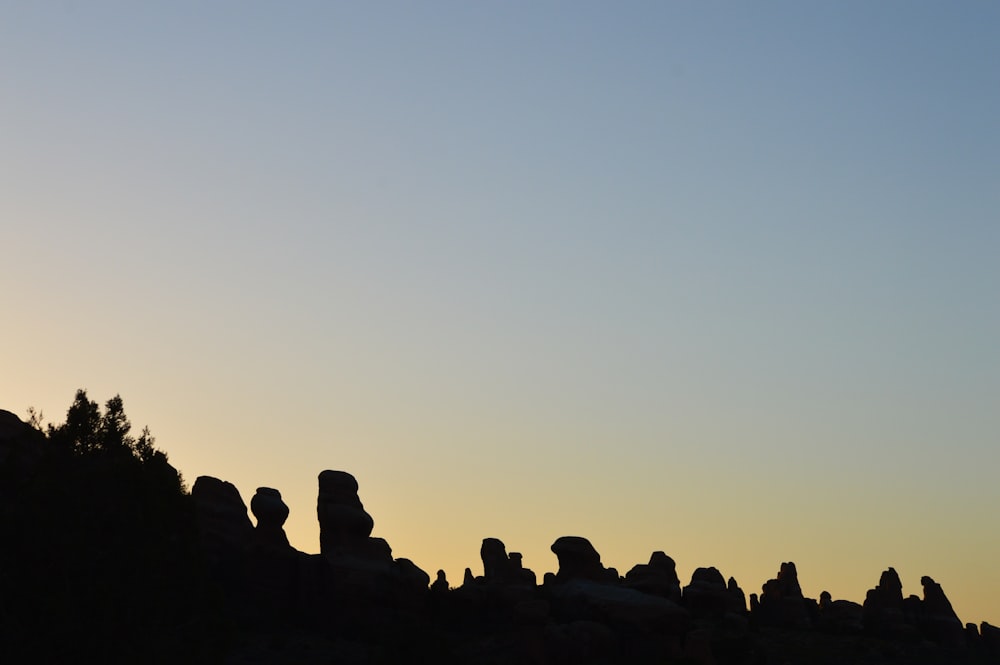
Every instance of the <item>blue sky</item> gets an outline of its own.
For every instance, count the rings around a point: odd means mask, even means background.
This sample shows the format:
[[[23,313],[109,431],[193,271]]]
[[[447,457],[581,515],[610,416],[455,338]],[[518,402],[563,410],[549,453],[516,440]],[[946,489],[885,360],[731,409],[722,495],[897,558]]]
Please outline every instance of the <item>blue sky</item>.
[[[289,537],[301,550],[316,551],[315,474],[327,467],[355,472],[379,534],[428,571],[442,566],[456,583],[487,535],[501,538],[539,572],[555,567],[547,546],[561,534],[588,535],[609,562],[625,569],[663,548],[686,570],[715,564],[752,592],[787,559],[796,559],[807,591],[860,600],[885,566],[896,565],[910,594],[925,573],[942,582],[964,620],[1000,622],[1000,608],[982,589],[999,587],[1000,537],[985,508],[997,505],[1000,307],[997,303],[1000,193],[1000,7],[980,2],[706,3],[184,3],[67,2],[11,4],[0,10],[0,215],[4,223],[5,318],[0,406],[23,414],[29,404],[58,419],[80,386],[100,401],[120,392],[135,423],[148,424],[187,479],[209,473],[237,483],[247,500],[260,484],[279,488],[290,505]]]

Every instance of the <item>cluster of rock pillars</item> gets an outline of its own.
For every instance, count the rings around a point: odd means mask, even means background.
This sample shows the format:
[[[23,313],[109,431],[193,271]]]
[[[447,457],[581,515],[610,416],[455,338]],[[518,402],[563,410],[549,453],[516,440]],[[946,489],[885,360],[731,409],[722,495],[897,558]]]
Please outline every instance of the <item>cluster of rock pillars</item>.
[[[234,485],[211,477],[199,476],[192,489],[201,538],[211,571],[220,582],[240,622],[278,621],[324,631],[335,625],[338,635],[376,639],[399,626],[423,626],[445,631],[465,661],[563,663],[599,660],[714,662],[766,662],[755,636],[772,629],[871,639],[976,654],[977,662],[1000,662],[1000,629],[987,623],[962,625],[940,585],[929,577],[922,577],[923,597],[903,595],[901,582],[894,568],[887,569],[862,603],[834,599],[825,591],[818,600],[803,596],[794,562],[782,563],[776,577],[748,597],[733,578],[726,579],[715,567],[696,568],[688,585],[681,586],[673,560],[663,552],[653,552],[648,563],[636,565],[624,574],[603,565],[599,554],[585,537],[563,536],[551,544],[560,568],[540,581],[497,537],[482,540],[482,576],[467,568],[461,586],[452,586],[440,570],[434,580],[407,558],[395,558],[386,540],[371,537],[374,523],[358,496],[358,482],[348,472],[327,470],[319,475],[317,511],[320,528],[320,555],[304,554],[291,547],[282,527],[290,511],[275,488],[259,488],[249,503],[257,525],[249,520],[246,505]]]

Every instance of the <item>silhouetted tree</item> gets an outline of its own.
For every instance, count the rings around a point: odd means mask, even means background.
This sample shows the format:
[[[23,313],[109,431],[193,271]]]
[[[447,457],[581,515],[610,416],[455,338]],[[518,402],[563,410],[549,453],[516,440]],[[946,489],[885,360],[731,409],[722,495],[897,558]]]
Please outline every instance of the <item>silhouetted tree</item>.
[[[78,388],[73,403],[69,407],[64,424],[49,424],[45,434],[55,447],[70,448],[77,455],[86,456],[100,454],[115,456],[130,456],[145,466],[151,477],[155,477],[168,489],[184,490],[183,480],[179,473],[169,464],[166,453],[153,447],[155,440],[146,426],[138,437],[131,435],[131,423],[125,413],[123,401],[119,394],[106,401],[103,414],[96,402],[89,399],[86,390]],[[41,430],[41,414],[29,408],[29,424]]]
[[[82,389],[77,391],[63,423],[42,426],[40,413],[29,410],[29,424],[40,432],[37,443],[42,452],[35,467],[18,475],[0,458],[0,478],[10,478],[0,513],[0,531],[5,537],[0,553],[0,653],[37,661],[66,662],[83,654],[107,662],[184,662],[216,640],[209,629],[214,620],[210,592],[201,565],[192,502],[177,471],[168,463],[166,453],[156,449],[148,427],[135,437],[119,394],[108,400],[103,410]],[[192,612],[191,604],[204,609]]]
[[[134,438],[129,436],[131,425],[124,412],[123,402],[119,394],[106,401],[105,412],[101,417],[97,434],[99,445],[106,450],[116,450],[127,449],[131,451],[134,447]]]
[[[88,399],[85,389],[78,389],[74,399],[67,412],[65,423],[59,425],[49,424],[47,431],[47,437],[55,444],[68,447],[80,454],[85,454],[99,450],[99,433],[102,420],[99,409],[98,404]]]

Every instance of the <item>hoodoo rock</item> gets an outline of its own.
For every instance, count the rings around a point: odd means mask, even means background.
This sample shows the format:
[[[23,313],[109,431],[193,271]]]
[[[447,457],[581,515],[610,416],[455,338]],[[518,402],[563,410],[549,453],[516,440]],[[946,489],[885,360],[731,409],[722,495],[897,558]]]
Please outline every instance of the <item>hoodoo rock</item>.
[[[196,479],[191,492],[194,501],[198,526],[201,533],[203,546],[210,561],[217,563],[224,559],[241,554],[251,545],[254,529],[247,513],[247,508],[237,488],[231,483],[209,476],[201,476]]]
[[[282,499],[279,491],[271,488],[260,487],[251,500],[251,510],[257,520],[257,524],[254,534],[254,544],[260,547],[282,550],[291,549],[283,526],[289,514],[289,509]]]
[[[779,572],[775,578],[765,583],[763,590],[763,597],[784,598],[802,598],[803,596],[797,575],[797,570],[794,562],[783,562],[780,566]]]
[[[314,597],[321,584],[322,575],[318,575],[308,556],[291,547],[284,531],[283,526],[289,514],[289,509],[282,499],[279,490],[260,486],[251,500],[250,509],[257,521],[253,534],[252,545],[244,562],[251,599],[244,611],[256,608],[256,621],[271,622],[317,604]]]
[[[676,603],[681,602],[681,591],[680,582],[676,572],[676,565],[673,559],[661,551],[654,551],[647,564],[638,564],[626,573],[625,580],[625,586],[636,590],[666,598]]]
[[[763,584],[758,608],[755,614],[758,621],[762,623],[794,627],[805,627],[811,623],[811,615],[816,613],[818,608],[815,600],[804,598],[798,579],[795,564],[791,562],[783,562],[776,577]]]
[[[606,568],[602,565],[599,554],[587,538],[576,536],[564,536],[557,539],[551,547],[551,551],[556,554],[559,564],[559,569],[555,576],[555,582],[564,582],[575,579],[587,580],[601,582],[615,582],[618,578],[617,570]]]
[[[375,524],[372,517],[366,512],[358,495],[358,483],[352,475],[343,471],[325,470],[319,474],[319,489],[317,505],[317,514],[320,527],[320,549],[322,554],[330,556],[351,555],[367,558],[383,558],[385,547],[371,544],[368,539]]]
[[[480,552],[481,559],[483,563],[484,577],[487,582],[496,582],[507,581],[508,574],[509,560],[505,545],[500,539],[488,537],[483,539]]]
[[[924,593],[922,599],[914,595],[903,597],[901,584],[895,570],[890,568],[881,574],[879,585],[868,591],[863,607],[863,627],[869,634],[883,638],[913,640],[922,638],[946,647],[961,647],[968,642],[967,631],[957,616],[939,584],[927,575],[921,578]]]
[[[714,567],[699,567],[693,572],[690,584],[683,588],[682,605],[694,615],[700,617],[720,617],[728,611],[730,604],[730,596],[725,579],[720,571]]]
[[[317,514],[320,526],[320,551],[335,569],[340,592],[359,598],[364,593],[385,598],[398,593],[400,589],[426,590],[430,583],[430,576],[409,560],[401,558],[394,561],[389,543],[381,538],[370,536],[374,527],[374,520],[365,510],[358,494],[358,483],[352,475],[343,471],[325,470],[318,475]]]
[[[430,587],[431,591],[438,593],[443,593],[449,591],[449,584],[447,580],[445,571],[439,569],[436,574],[436,578]]]
[[[940,585],[928,576],[922,576],[921,581],[923,588],[923,599],[918,626],[924,636],[935,642],[948,646],[961,646],[964,642],[964,629],[962,624]]]
[[[530,586],[536,586],[537,582],[537,577],[534,571],[523,567],[523,555],[518,552],[511,552],[508,557],[510,562],[512,576],[515,583],[524,584]]]
[[[483,581],[490,584],[524,585],[535,586],[536,582],[536,577],[534,572],[523,567],[522,554],[515,552],[507,553],[505,544],[497,538],[484,538],[480,552],[484,570]]]
[[[890,567],[881,574],[878,585],[867,592],[863,605],[862,619],[865,630],[874,635],[883,636],[897,635],[908,632],[904,618],[902,585],[898,575],[894,568]]]

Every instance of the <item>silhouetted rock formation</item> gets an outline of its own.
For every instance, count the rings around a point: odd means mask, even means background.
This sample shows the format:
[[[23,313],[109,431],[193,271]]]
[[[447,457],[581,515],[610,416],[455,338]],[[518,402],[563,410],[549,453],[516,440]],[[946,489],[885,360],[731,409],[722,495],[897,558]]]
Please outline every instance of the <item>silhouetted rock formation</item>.
[[[654,662],[680,654],[682,637],[689,627],[691,618],[689,613],[665,595],[657,595],[624,585],[616,570],[604,567],[596,550],[586,538],[567,535],[556,540],[551,547],[560,562],[557,574],[546,574],[543,589],[551,603],[551,615],[557,629],[549,632],[548,652],[555,662],[604,661],[621,662]],[[660,553],[652,557],[653,570],[640,569],[633,574],[633,582],[640,586],[647,585],[668,594],[674,593],[672,582],[676,574],[668,557]],[[572,647],[565,640],[571,634],[588,648]],[[616,636],[622,636],[623,641],[616,644]]]
[[[536,586],[537,575],[530,569],[524,568],[523,563],[523,555],[518,552],[510,552],[509,558],[511,569],[511,574],[515,583],[524,584],[530,586]]]
[[[862,617],[864,629],[871,634],[886,637],[900,637],[914,634],[913,629],[904,618],[902,585],[895,569],[890,567],[882,573],[876,587],[868,591],[864,600]]]
[[[967,645],[970,639],[978,644],[987,642],[978,634],[972,638],[957,616],[939,584],[927,575],[921,578],[924,595],[922,599],[914,595],[903,598],[901,584],[895,570],[891,568],[883,572],[878,585],[867,593],[863,610],[863,622],[865,630],[870,634],[891,639],[916,640],[922,638],[947,647],[956,647]]]
[[[803,598],[803,596],[797,575],[797,570],[794,562],[785,562],[781,564],[777,577],[765,584],[765,596],[772,595],[776,597],[795,598]]]
[[[747,611],[747,603],[745,593],[739,586],[735,578],[730,577],[727,584],[727,588],[729,599],[729,604],[728,611],[744,615]]]
[[[33,428],[10,411],[0,410],[0,470],[6,471],[4,481],[0,488],[9,488],[11,484],[26,476],[37,467],[43,454],[44,436],[41,432]]]
[[[837,634],[859,634],[863,628],[863,608],[860,604],[845,600],[833,600],[829,592],[823,591],[820,597],[817,627],[825,631]]]
[[[371,598],[396,598],[406,589],[426,591],[430,583],[430,576],[406,558],[393,560],[391,547],[385,539],[369,537],[375,524],[373,518],[365,511],[358,494],[358,483],[352,475],[343,471],[325,470],[318,475],[317,515],[319,520],[321,553],[334,569],[334,578],[337,591],[357,604]]]
[[[259,487],[249,504],[257,526],[253,526],[238,488],[219,479],[201,475],[187,496],[176,482],[161,485],[159,473],[168,467],[145,467],[142,458],[97,447],[87,455],[49,439],[5,411],[0,413],[0,533],[11,534],[0,549],[0,649],[6,662],[69,662],[75,659],[111,662],[334,662],[348,665],[383,662],[567,665],[682,663],[757,665],[768,663],[967,665],[1000,665],[1000,629],[987,623],[962,625],[939,584],[923,576],[923,598],[903,595],[898,575],[890,567],[860,605],[822,593],[818,604],[803,595],[795,565],[789,562],[748,601],[737,583],[713,567],[697,568],[682,591],[674,560],[659,550],[620,578],[585,537],[565,536],[551,544],[560,568],[538,587],[534,573],[498,538],[485,538],[480,548],[484,574],[476,579],[467,567],[462,586],[451,590],[443,570],[434,581],[408,558],[395,559],[387,541],[372,536],[374,521],[362,506],[355,477],[340,470],[320,473],[317,502],[321,554],[305,554],[290,547],[283,526],[290,512],[277,489]]]
[[[995,658],[1000,663],[1000,628],[992,625],[986,622],[981,622],[979,629],[980,640],[984,651]]]
[[[559,564],[559,569],[555,576],[555,581],[564,582],[576,579],[588,580],[600,582],[617,582],[618,574],[616,570],[606,568],[602,565],[599,554],[589,541],[585,538],[577,536],[564,536],[557,539],[551,547],[551,551],[556,554]]]
[[[710,618],[719,618],[728,613],[742,617],[747,614],[746,597],[734,578],[730,577],[727,583],[721,572],[713,567],[696,568],[692,575],[691,583],[683,589],[681,604],[697,617]]]
[[[447,592],[450,587],[446,577],[446,574],[444,570],[438,570],[436,574],[436,579],[431,585],[431,590],[436,593],[440,593]]]
[[[730,604],[730,597],[726,582],[720,571],[714,567],[699,567],[693,572],[691,582],[683,588],[682,599],[682,604],[696,616],[703,617],[720,617],[728,611]]]
[[[251,544],[254,530],[247,513],[247,508],[237,488],[230,483],[208,476],[201,476],[196,479],[191,492],[194,501],[199,529],[202,535],[202,542],[209,560],[215,563],[241,556]]]
[[[496,538],[484,538],[482,542],[480,553],[484,571],[484,577],[487,582],[507,581],[509,562],[508,557],[504,543],[500,540]]]
[[[234,614],[246,622],[272,621],[302,609],[304,591],[300,589],[301,559],[306,556],[290,546],[282,527],[289,512],[278,491],[270,488],[259,488],[251,501],[252,512],[257,519],[256,529],[252,526],[244,503],[237,488],[231,483],[207,476],[200,476],[192,489],[204,551],[216,579],[231,600]]]
[[[397,558],[394,563],[404,584],[408,586],[415,592],[422,592],[428,590],[430,583],[430,576],[409,559],[405,558]]]
[[[777,577],[769,580],[763,585],[758,607],[754,612],[754,618],[758,623],[791,627],[804,627],[810,624],[817,611],[816,601],[804,598],[798,579],[794,562],[786,562],[781,564]]]
[[[867,652],[857,661],[878,665],[890,662],[1000,664],[1000,630],[989,625],[963,627],[937,582],[923,577],[924,598],[905,597],[894,569],[885,570],[877,587],[869,592],[864,606],[822,594],[818,604],[803,596],[794,563],[782,563],[776,577],[763,584],[761,596],[751,595],[748,613],[746,596],[733,577],[726,580],[717,567],[698,567],[682,591],[673,559],[659,551],[622,577],[602,564],[600,555],[586,538],[570,536],[557,539],[551,547],[560,562],[557,574],[547,574],[545,586],[536,586],[534,573],[523,567],[521,554],[510,552],[498,538],[485,538],[480,548],[484,576],[475,579],[468,568],[461,588],[451,590],[443,570],[434,581],[408,558],[393,559],[388,542],[371,536],[375,520],[363,509],[355,479],[341,470],[320,473],[317,512],[321,530],[321,554],[305,555],[289,545],[282,526],[290,513],[277,489],[259,487],[249,505],[258,523],[253,528],[239,492],[232,484],[206,476],[199,477],[191,491],[203,548],[224,597],[227,617],[244,631],[285,635],[288,629],[322,640],[321,661],[360,663],[382,660],[467,663],[536,663],[540,664],[692,662],[741,665],[768,662],[850,662],[862,648],[862,627],[875,638],[887,657]],[[274,654],[252,649],[229,659],[235,662],[274,660]],[[385,639],[394,636],[387,652]]]
[[[941,586],[928,576],[922,576],[921,581],[924,594],[919,619],[918,627],[925,637],[937,643],[949,646],[960,646],[965,642],[963,625],[955,613]]]
[[[366,512],[358,495],[358,484],[354,477],[348,473],[341,471],[326,470],[319,474],[319,489],[317,507],[317,513],[320,526],[320,549],[322,554],[337,557],[347,555],[355,556],[367,559],[391,560],[391,550],[387,551],[388,545],[384,541],[374,542],[369,537],[374,526],[373,518]]]
[[[482,543],[481,550],[481,556],[484,570],[483,581],[492,584],[513,584],[534,586],[536,582],[536,577],[533,571],[523,568],[521,553],[512,552],[508,555],[506,547],[502,541],[496,538],[485,538]]]
[[[690,623],[690,614],[683,608],[670,600],[606,582],[582,578],[574,578],[553,587],[552,596],[558,604],[556,610],[559,615],[574,620],[587,620],[605,623],[617,628],[627,628],[640,634],[681,635]]]
[[[681,603],[681,591],[680,582],[676,572],[676,566],[674,560],[661,551],[654,551],[647,564],[638,564],[626,573],[625,580],[625,586],[636,590],[666,598],[676,603]]]
[[[259,547],[282,550],[291,549],[287,537],[283,529],[283,525],[289,514],[289,509],[282,499],[279,490],[261,486],[251,500],[251,510],[257,520],[257,525],[254,532],[254,544]]]

